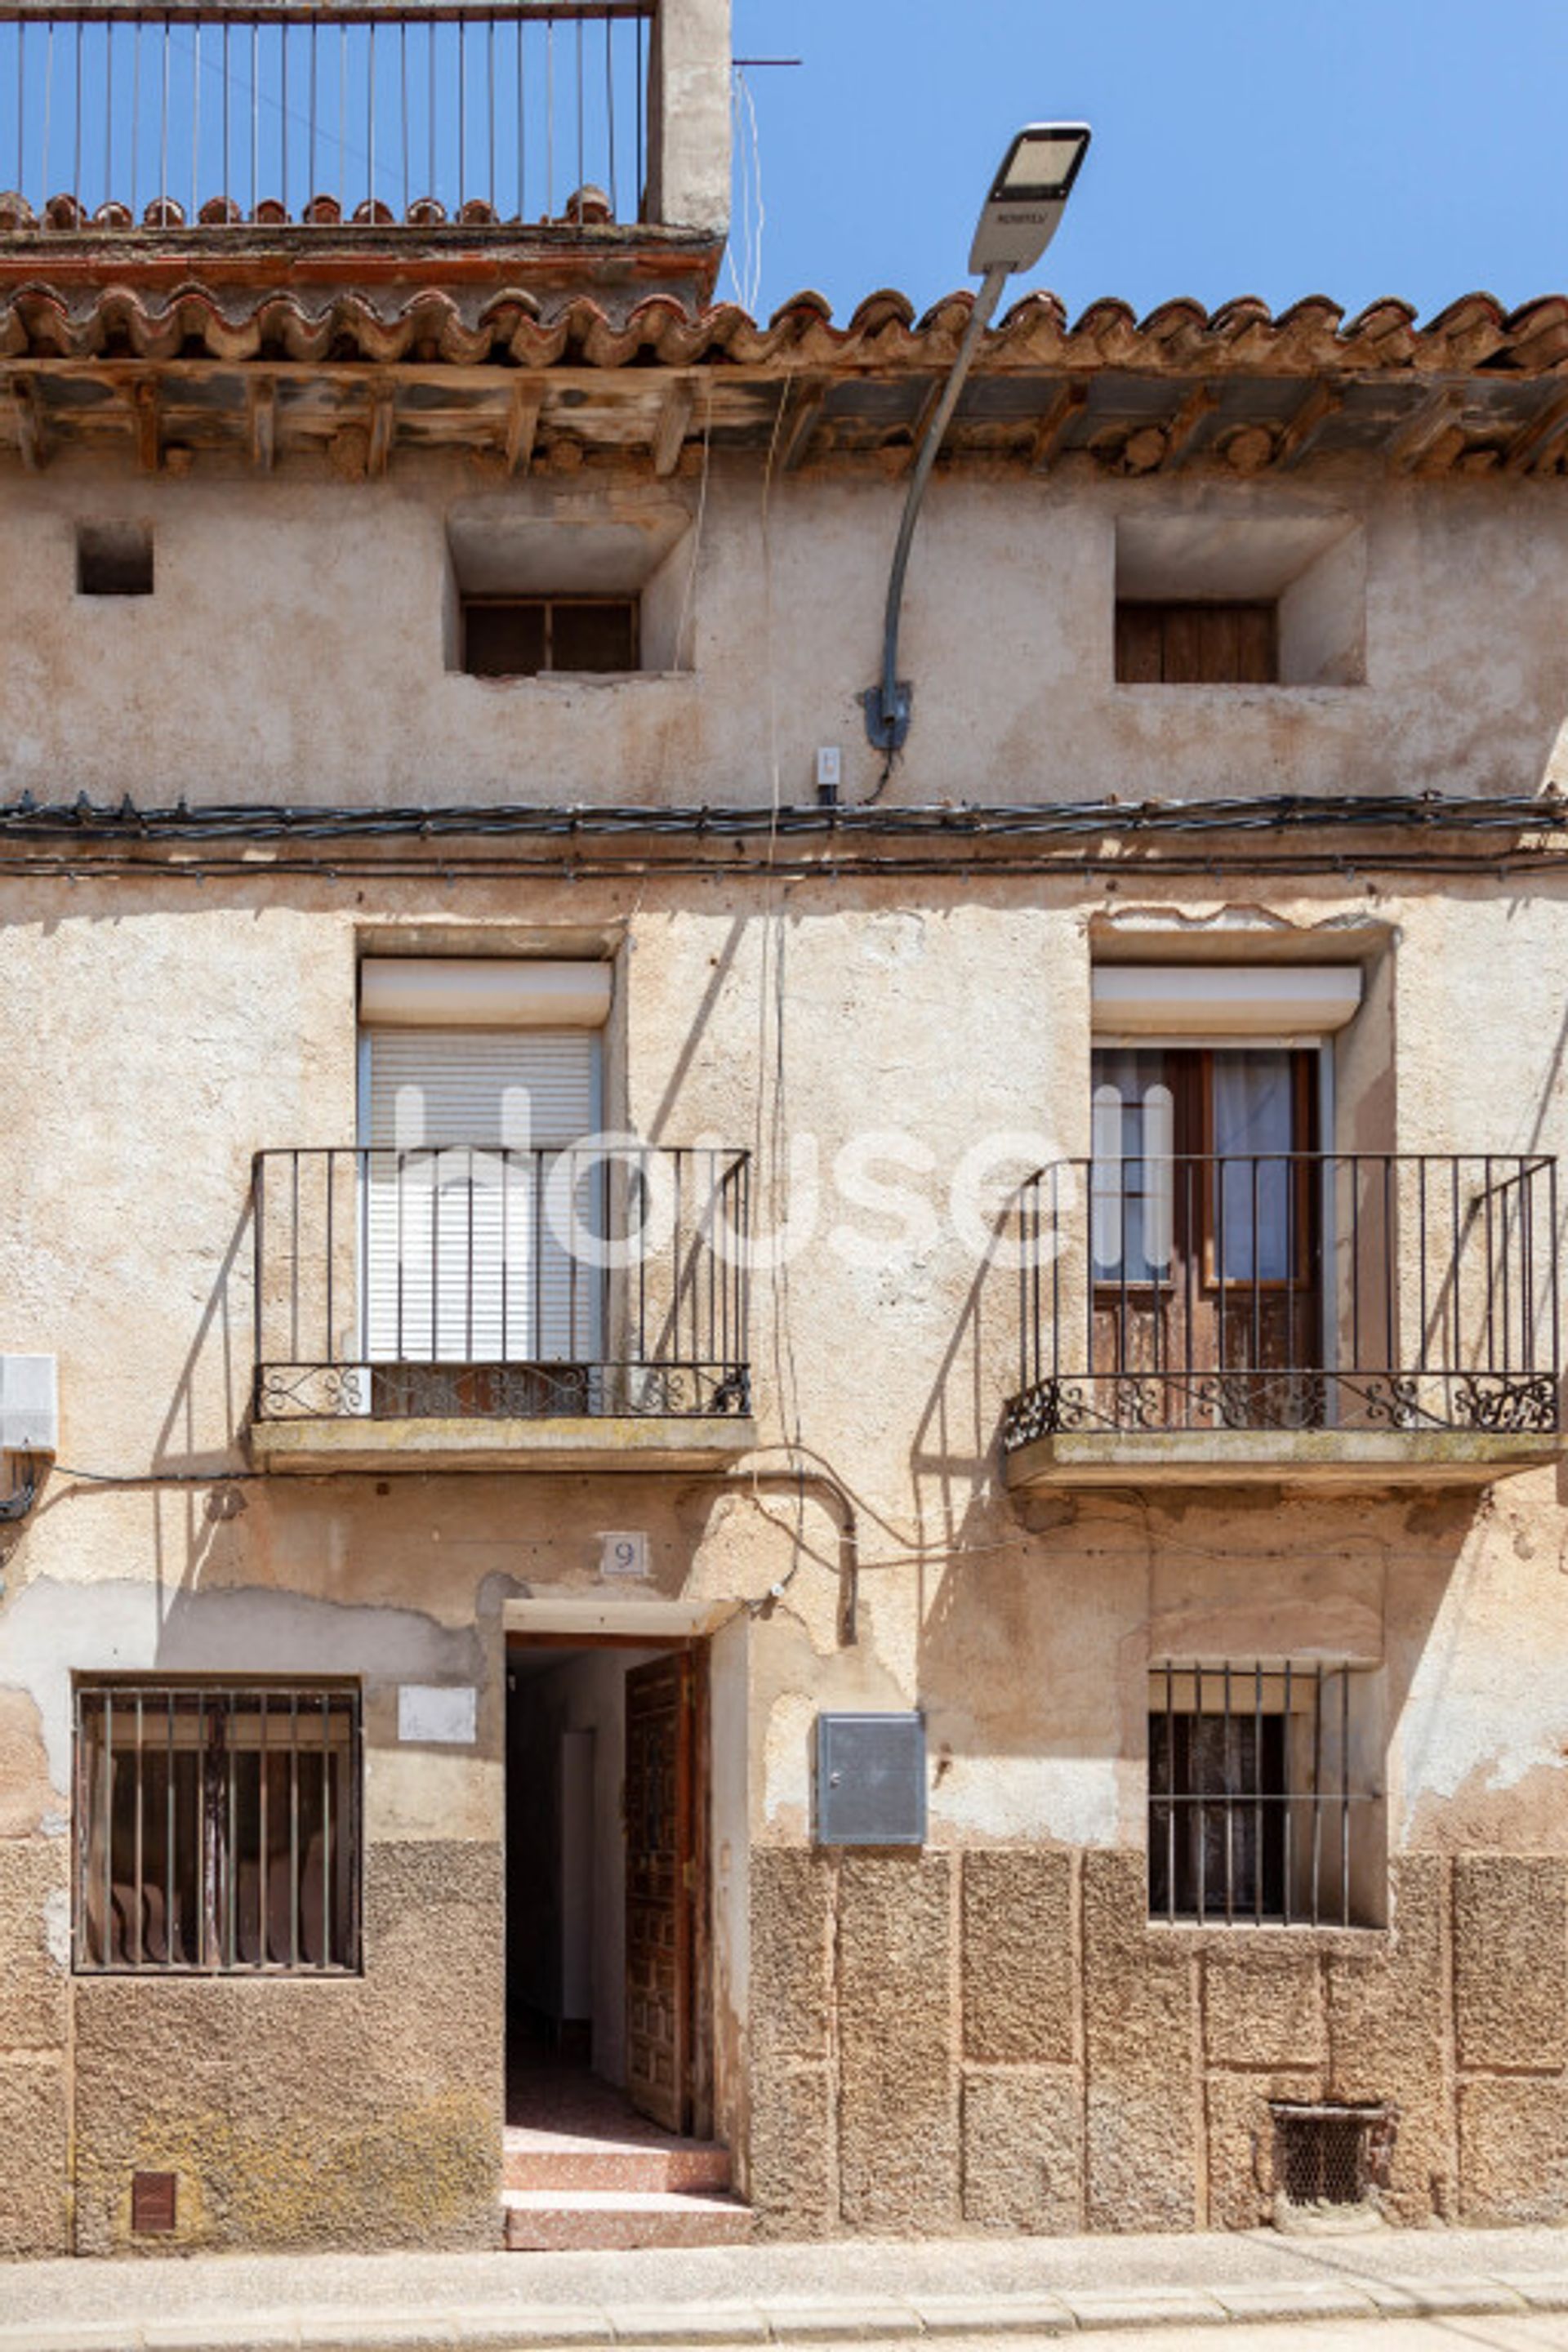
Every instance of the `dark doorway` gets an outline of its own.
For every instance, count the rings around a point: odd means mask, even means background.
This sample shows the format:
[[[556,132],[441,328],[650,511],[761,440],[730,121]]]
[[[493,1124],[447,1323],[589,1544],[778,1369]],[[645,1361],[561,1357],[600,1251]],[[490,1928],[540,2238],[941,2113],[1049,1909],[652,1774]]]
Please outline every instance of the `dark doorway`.
[[[701,1645],[531,1641],[509,1643],[506,1813],[509,2121],[523,2109],[534,2126],[555,2106],[606,2113],[604,2095],[614,2093],[671,2134],[705,2137],[711,2128],[708,1916],[706,1677]]]

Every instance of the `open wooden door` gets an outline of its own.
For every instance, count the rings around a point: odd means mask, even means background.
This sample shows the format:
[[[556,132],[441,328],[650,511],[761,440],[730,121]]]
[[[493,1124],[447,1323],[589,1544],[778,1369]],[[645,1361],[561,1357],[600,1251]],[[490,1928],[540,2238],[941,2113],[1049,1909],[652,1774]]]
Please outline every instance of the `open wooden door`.
[[[637,2109],[675,2133],[689,2131],[693,2121],[694,1977],[700,1896],[697,1661],[683,1650],[633,1669],[626,1675],[626,1726],[627,2094]]]

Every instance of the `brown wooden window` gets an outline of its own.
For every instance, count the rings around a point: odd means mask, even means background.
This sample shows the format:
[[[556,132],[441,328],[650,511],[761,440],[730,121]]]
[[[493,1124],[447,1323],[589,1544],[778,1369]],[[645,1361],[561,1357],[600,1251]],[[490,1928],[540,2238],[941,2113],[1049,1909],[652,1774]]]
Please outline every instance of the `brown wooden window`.
[[[1273,684],[1279,682],[1277,610],[1268,603],[1223,602],[1218,603],[1120,601],[1115,613],[1115,675],[1117,683],[1212,684],[1216,683]]]
[[[137,1678],[80,1684],[76,1692],[74,1962],[79,1972],[328,1974],[357,1970],[360,1941],[361,1733],[359,1692],[343,1685],[169,1684]]]
[[[554,597],[467,597],[462,603],[463,670],[471,675],[494,677],[535,676],[553,672],[626,673],[638,667],[638,606],[637,598]]]

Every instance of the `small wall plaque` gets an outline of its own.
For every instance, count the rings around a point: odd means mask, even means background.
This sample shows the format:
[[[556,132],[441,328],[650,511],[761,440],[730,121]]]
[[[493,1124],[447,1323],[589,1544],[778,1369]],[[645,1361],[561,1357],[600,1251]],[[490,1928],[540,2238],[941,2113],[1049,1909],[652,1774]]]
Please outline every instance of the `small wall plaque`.
[[[403,1685],[398,1688],[398,1736],[400,1742],[415,1744],[473,1746],[477,1739],[478,1692],[472,1686],[429,1686]]]
[[[646,1530],[611,1531],[603,1533],[600,1574],[605,1578],[646,1580],[648,1574],[648,1549]]]
[[[927,1788],[925,1726],[920,1714],[824,1713],[816,1718],[816,1832],[818,1843],[846,1846],[922,1845],[926,1837]]]

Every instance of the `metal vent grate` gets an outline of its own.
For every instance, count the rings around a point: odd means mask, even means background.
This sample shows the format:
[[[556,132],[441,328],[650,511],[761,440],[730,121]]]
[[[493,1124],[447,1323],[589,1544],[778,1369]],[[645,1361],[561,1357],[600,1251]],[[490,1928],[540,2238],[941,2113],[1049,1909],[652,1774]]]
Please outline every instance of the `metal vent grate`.
[[[1297,2209],[1325,2208],[1352,2209],[1367,2205],[1374,2190],[1384,2184],[1393,2133],[1393,2113],[1384,2106],[1318,2105],[1296,2106],[1279,2105],[1274,2107],[1277,2139],[1276,2178],[1287,2206]]]

